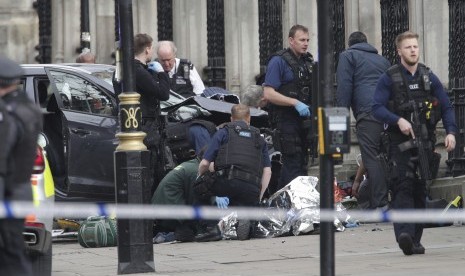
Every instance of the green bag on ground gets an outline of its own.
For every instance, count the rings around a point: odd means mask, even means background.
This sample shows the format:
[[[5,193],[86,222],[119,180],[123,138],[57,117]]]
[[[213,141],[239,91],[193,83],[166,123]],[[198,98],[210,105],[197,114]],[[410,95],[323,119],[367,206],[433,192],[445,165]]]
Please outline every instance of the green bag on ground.
[[[89,216],[86,220],[82,222],[78,232],[78,241],[80,245],[87,248],[104,247],[117,246],[117,233],[116,220],[105,216]]]

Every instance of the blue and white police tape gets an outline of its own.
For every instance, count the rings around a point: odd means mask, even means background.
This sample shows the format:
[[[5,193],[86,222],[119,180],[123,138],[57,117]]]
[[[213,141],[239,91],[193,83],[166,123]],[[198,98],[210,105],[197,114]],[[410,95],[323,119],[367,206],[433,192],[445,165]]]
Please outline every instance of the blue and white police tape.
[[[295,210],[290,211],[280,208],[236,207],[230,207],[227,209],[219,209],[213,206],[152,205],[150,204],[117,204],[95,203],[71,203],[57,202],[49,204],[43,203],[38,207],[30,202],[24,202],[18,201],[10,202],[0,202],[0,218],[22,218],[32,214],[41,217],[70,218],[84,218],[91,216],[100,215],[114,217],[118,219],[220,219],[234,212],[243,219],[254,220],[266,220],[270,218],[282,218],[283,220],[288,216],[292,216]],[[458,222],[465,221],[465,213],[463,209],[450,209],[447,213],[439,209],[408,210],[368,211],[352,209],[343,211],[338,211],[327,209],[320,209],[320,221],[334,221],[335,218],[349,215],[353,219],[368,222],[394,222],[435,223]]]

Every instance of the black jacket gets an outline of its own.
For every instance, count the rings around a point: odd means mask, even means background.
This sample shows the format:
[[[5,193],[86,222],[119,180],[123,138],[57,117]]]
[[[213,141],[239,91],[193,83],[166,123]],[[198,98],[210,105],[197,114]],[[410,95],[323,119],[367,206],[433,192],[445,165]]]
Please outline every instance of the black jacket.
[[[149,72],[146,65],[135,59],[134,64],[135,73],[136,81],[136,91],[141,95],[140,102],[141,109],[142,113],[142,117],[149,117],[153,118],[158,116],[157,109],[160,101],[169,100],[169,78],[167,73],[163,72],[157,73],[158,83],[154,76]]]
[[[38,135],[42,128],[42,115],[40,110],[33,102],[29,100],[25,93],[15,91],[6,95],[2,98],[6,105],[8,116],[5,120],[8,120],[10,128],[6,133],[9,138],[6,144],[0,145],[8,152],[6,162],[7,167],[5,181],[5,200],[32,200],[32,192],[30,179],[34,162],[36,155],[37,141]],[[5,133],[0,134],[5,136]]]

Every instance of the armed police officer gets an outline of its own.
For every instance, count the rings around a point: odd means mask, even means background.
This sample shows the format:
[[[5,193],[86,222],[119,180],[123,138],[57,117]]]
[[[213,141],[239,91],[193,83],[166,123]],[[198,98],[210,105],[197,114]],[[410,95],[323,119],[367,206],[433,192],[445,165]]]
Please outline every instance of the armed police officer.
[[[36,154],[37,142],[38,135],[42,127],[42,115],[39,108],[29,99],[25,93],[17,88],[23,74],[22,68],[15,62],[5,57],[0,57],[0,184],[0,202],[23,201],[32,202],[32,193],[30,179]],[[0,218],[0,275],[32,275],[32,269],[30,261],[25,254],[25,245],[23,236],[24,224],[24,218]]]
[[[308,151],[309,150],[310,114],[311,79],[313,58],[307,51],[309,42],[309,33],[307,27],[300,25],[295,25],[290,29],[288,37],[289,48],[280,51],[273,55],[269,61],[267,66],[264,87],[264,98],[271,104],[269,109],[272,125],[276,130],[273,139],[273,144],[282,154],[282,164],[281,174],[278,185],[278,189],[282,188],[296,177],[299,176],[307,175]]]
[[[176,57],[177,49],[175,45],[172,41],[159,41],[156,46],[157,61],[150,63],[149,67],[157,67],[162,66],[164,71],[169,74],[170,80],[170,89],[179,94],[187,98],[193,96],[202,94],[205,88],[202,80],[198,72],[192,63],[187,59],[180,59]]]
[[[453,109],[438,77],[428,68],[423,64],[419,63],[419,55],[418,34],[408,31],[396,36],[396,42],[397,52],[400,57],[400,63],[393,66],[379,78],[374,97],[373,115],[379,120],[388,124],[389,144],[389,157],[391,165],[396,166],[389,175],[396,179],[391,179],[391,188],[393,193],[392,204],[393,209],[424,209],[426,198],[426,183],[431,180],[431,176],[426,175],[431,171],[432,158],[436,140],[435,135],[436,124],[441,118],[447,134],[444,141],[447,152],[452,151],[455,147],[455,135],[457,131]],[[423,224],[407,223],[394,223],[395,237],[400,247],[405,255],[418,254],[425,254],[425,249],[421,243]],[[395,171],[399,174],[394,176]]]
[[[231,110],[231,122],[227,124],[216,132],[211,141],[199,165],[198,174],[203,176],[209,169],[211,163],[214,162],[214,169],[218,177],[211,188],[213,195],[221,197],[228,197],[230,206],[257,206],[267,187],[271,176],[271,165],[266,144],[258,129],[250,126],[250,108],[242,104],[235,104]],[[238,239],[244,240],[249,238],[250,222],[240,220],[236,228]],[[219,237],[219,230],[215,225],[211,225],[207,232],[196,237],[197,241],[207,241],[214,240]]]

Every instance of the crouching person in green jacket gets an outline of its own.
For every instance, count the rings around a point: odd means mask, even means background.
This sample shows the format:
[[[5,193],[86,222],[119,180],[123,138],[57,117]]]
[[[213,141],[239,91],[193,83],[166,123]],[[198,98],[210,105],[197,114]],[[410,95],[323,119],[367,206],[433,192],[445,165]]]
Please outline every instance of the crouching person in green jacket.
[[[199,164],[201,158],[199,157],[182,163],[169,172],[161,181],[153,195],[151,201],[155,205],[194,205],[194,197],[193,184],[197,177]],[[183,242],[187,242],[194,241],[197,226],[196,221],[192,220],[155,220],[155,232],[158,232],[155,237],[154,242],[165,242],[175,240]],[[212,197],[212,204],[216,203],[219,208],[227,208],[230,200],[226,197]],[[167,234],[173,231],[175,236]],[[202,157],[204,150],[198,154]]]

